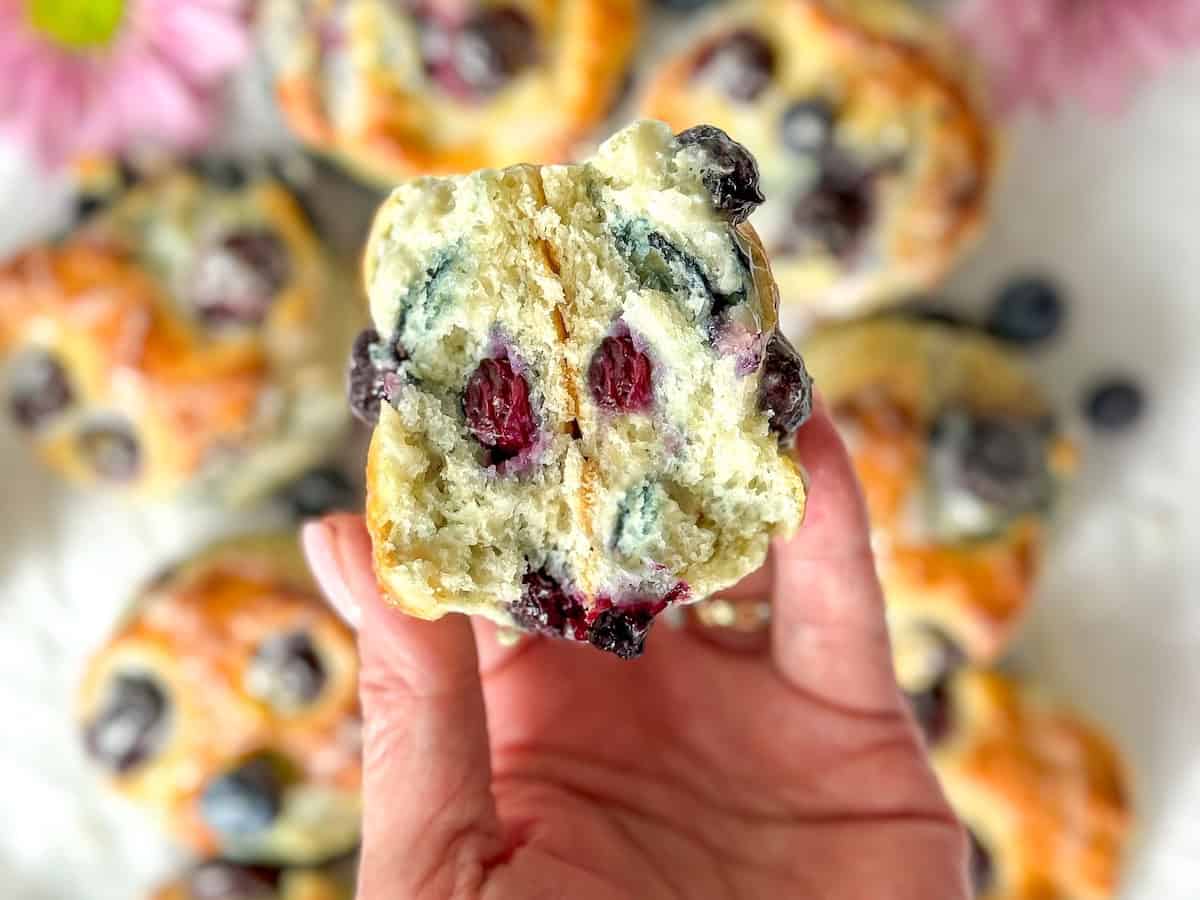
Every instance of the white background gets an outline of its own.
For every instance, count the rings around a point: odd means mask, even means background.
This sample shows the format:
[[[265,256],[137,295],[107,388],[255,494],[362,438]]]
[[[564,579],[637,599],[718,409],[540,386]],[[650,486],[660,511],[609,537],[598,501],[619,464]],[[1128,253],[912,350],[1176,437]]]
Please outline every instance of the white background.
[[[1103,122],[1078,111],[1015,122],[991,232],[947,290],[957,308],[980,311],[995,288],[1018,270],[1047,271],[1064,285],[1070,298],[1070,320],[1064,337],[1034,359],[1065,413],[1074,413],[1080,391],[1098,374],[1121,370],[1137,376],[1149,391],[1152,407],[1139,429],[1120,437],[1095,438],[1074,418],[1087,447],[1086,463],[1042,581],[1038,602],[1018,654],[1021,668],[1107,726],[1131,760],[1140,822],[1123,897],[1156,900],[1200,897],[1200,593],[1200,526],[1190,513],[1200,502],[1200,290],[1194,277],[1200,258],[1200,61],[1178,66],[1144,92],[1121,119]],[[28,460],[10,426],[0,426],[0,898],[133,899],[174,863],[169,845],[139,814],[101,792],[85,769],[70,716],[72,689],[85,654],[98,643],[136,585],[163,564],[212,536],[265,523],[270,514],[228,520],[209,510],[162,507],[133,511],[106,497],[87,497],[53,483]],[[28,165],[0,146],[0,258],[30,235],[44,234],[64,221],[69,204],[63,186],[41,182]]]

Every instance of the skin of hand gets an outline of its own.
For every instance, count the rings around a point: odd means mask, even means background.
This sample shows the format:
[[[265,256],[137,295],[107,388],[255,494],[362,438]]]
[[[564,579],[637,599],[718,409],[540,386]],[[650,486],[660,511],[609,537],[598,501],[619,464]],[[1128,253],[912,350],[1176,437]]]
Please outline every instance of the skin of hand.
[[[640,659],[626,662],[586,646],[534,636],[504,647],[489,624],[453,614],[433,623],[404,616],[382,601],[372,571],[369,539],[360,517],[340,514],[305,526],[304,540],[311,566],[332,604],[358,628],[365,732],[365,813],[358,900],[547,900],[793,898],[820,900],[967,900],[966,841],[928,766],[921,739],[893,676],[880,589],[869,544],[865,512],[849,460],[828,416],[821,409],[797,436],[797,451],[811,478],[806,521],[793,539],[774,543],[767,564],[724,596],[771,600],[772,626],[756,635],[703,627],[692,618],[683,629],[657,622]]]

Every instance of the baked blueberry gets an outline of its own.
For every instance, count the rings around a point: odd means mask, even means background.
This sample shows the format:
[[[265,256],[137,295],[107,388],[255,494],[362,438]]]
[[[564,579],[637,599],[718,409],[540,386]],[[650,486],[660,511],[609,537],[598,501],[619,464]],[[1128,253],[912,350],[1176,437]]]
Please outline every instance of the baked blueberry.
[[[394,386],[399,380],[398,370],[400,363],[404,357],[402,349],[383,341],[376,329],[366,329],[357,336],[352,347],[348,378],[348,396],[350,408],[356,417],[366,424],[373,425],[378,421],[380,405],[388,399],[390,385]]]
[[[69,379],[63,365],[48,352],[34,351],[22,355],[13,362],[9,374],[9,402],[11,418],[18,426],[27,430],[36,430],[44,425],[70,405],[74,396]]]
[[[101,479],[113,482],[127,481],[136,477],[141,467],[141,452],[139,443],[127,423],[115,421],[87,424],[77,434],[77,447],[88,467]]]
[[[537,36],[532,23],[520,10],[510,7],[484,8],[464,24],[452,40],[452,64],[461,81],[477,95],[486,96],[502,88],[523,69],[534,64],[537,59]]]
[[[825,152],[831,145],[835,124],[836,110],[828,100],[820,98],[797,101],[791,104],[782,115],[780,122],[780,135],[783,145],[798,156],[813,156]]]
[[[303,630],[275,636],[263,642],[251,660],[246,675],[246,686],[248,693],[268,703],[279,713],[292,714],[301,711],[319,698],[327,680],[325,666],[309,634]]]
[[[291,266],[287,248],[282,239],[273,231],[260,228],[245,228],[233,232],[199,253],[190,281],[190,296],[197,315],[209,325],[259,325],[265,320],[276,297],[289,278]]]
[[[483,359],[468,380],[464,394],[463,407],[468,429],[479,442],[490,451],[492,462],[502,462],[533,446],[536,435],[536,427],[529,399],[529,388],[525,378],[514,370],[507,359]]]
[[[168,707],[167,698],[158,683],[144,675],[118,674],[112,680],[101,706],[93,719],[84,728],[84,744],[88,755],[99,764],[116,773],[124,773],[150,758],[160,749],[165,738]]]
[[[199,800],[201,814],[208,826],[224,837],[236,839],[255,835],[271,827],[282,808],[283,785],[277,765],[267,757],[256,757],[248,760],[235,769],[210,782],[205,788]]]
[[[1128,377],[1113,376],[1100,380],[1085,392],[1083,407],[1085,416],[1094,427],[1102,431],[1116,431],[1129,427],[1141,417],[1145,406],[1145,395],[1138,383]]]
[[[646,410],[652,405],[653,397],[652,379],[653,369],[651,361],[636,345],[631,335],[605,337],[592,359],[588,371],[588,383],[592,397],[599,406],[612,412],[637,412]]]
[[[531,631],[579,640],[585,639],[587,633],[586,614],[578,599],[566,591],[559,582],[543,569],[526,573],[522,580],[522,595],[510,609],[520,627]]]
[[[770,428],[786,443],[812,414],[812,381],[798,352],[782,334],[775,332],[768,341],[762,365],[759,392],[759,406],[768,414]]]
[[[653,621],[655,613],[649,605],[640,604],[634,607],[622,608],[611,607],[600,612],[588,628],[587,639],[595,648],[612,653],[623,659],[631,659],[642,655],[646,638]]]
[[[702,181],[712,195],[714,207],[725,214],[733,225],[745,220],[764,200],[759,184],[759,172],[757,162],[747,149],[720,129],[710,125],[698,125],[679,133],[676,140],[684,147],[697,145],[705,151],[708,163],[701,174]]]
[[[1035,276],[1027,276],[1010,281],[999,293],[986,320],[986,330],[999,339],[1026,346],[1046,341],[1058,333],[1065,317],[1065,308],[1057,287],[1048,279]]]
[[[815,184],[798,199],[792,211],[792,223],[798,231],[799,244],[812,243],[839,260],[845,260],[856,253],[874,218],[875,204],[872,173],[852,164],[843,162],[824,166]]]
[[[776,62],[774,48],[757,32],[750,29],[740,29],[721,38],[708,47],[700,56],[697,63],[696,76],[707,80],[733,100],[748,104],[756,99],[768,86],[774,73]]]

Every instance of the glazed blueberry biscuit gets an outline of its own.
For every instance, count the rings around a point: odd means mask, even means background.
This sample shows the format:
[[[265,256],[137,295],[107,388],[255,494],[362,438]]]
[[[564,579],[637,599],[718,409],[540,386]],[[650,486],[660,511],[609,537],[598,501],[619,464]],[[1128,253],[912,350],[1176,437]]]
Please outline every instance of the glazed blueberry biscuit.
[[[265,0],[260,15],[267,55],[274,62],[278,99],[290,126],[316,149],[336,155],[361,172],[387,183],[412,175],[464,173],[480,167],[563,160],[608,115],[621,87],[637,35],[641,0],[506,0],[500,3],[471,0]]]
[[[1118,751],[1102,733],[1070,712],[1049,703],[1027,687],[995,672],[965,670],[941,682],[936,701],[918,708],[930,742],[934,768],[955,811],[968,828],[972,846],[971,873],[978,900],[1107,900],[1116,896],[1121,859],[1131,826],[1127,773]]]
[[[753,151],[760,165],[767,202],[753,219],[772,261],[785,312],[799,319],[847,317],[934,285],[972,241],[984,219],[995,151],[979,102],[972,96],[960,57],[941,29],[901,0],[766,0],[720,6],[686,48],[664,61],[643,96],[642,111],[682,129],[701,121],[716,124]]]
[[[153,895],[152,900],[352,900],[354,889],[353,865],[340,864],[317,868],[285,869],[245,865],[227,860],[215,859],[198,863],[180,878],[159,888]]]
[[[235,503],[263,495],[335,451],[348,423],[342,400],[342,354],[358,320],[360,302],[348,277],[326,254],[291,192],[263,166],[208,163],[168,168],[100,199],[85,197],[80,225],[59,242],[34,247],[0,268],[0,381],[9,414],[51,468],[70,479],[146,495],[201,495]]]
[[[294,536],[243,539],[219,546],[168,572],[147,587],[132,613],[88,664],[77,698],[85,753],[119,793],[157,815],[182,842],[199,853],[241,861],[287,866],[325,861],[351,850],[359,840],[361,808],[361,725],[357,695],[357,656],[353,635],[324,605],[307,572]]]
[[[486,170],[458,179],[418,179],[398,187],[377,217],[366,255],[366,275],[375,328],[355,345],[351,398],[360,413],[379,415],[369,454],[367,515],[380,579],[400,608],[427,619],[453,611],[481,614],[507,626],[581,640],[626,657],[638,655],[652,618],[670,604],[698,600],[760,566],[772,535],[792,533],[802,518],[805,484],[785,445],[810,412],[810,383],[799,356],[776,329],[776,294],[762,249],[743,219],[759,201],[753,158],[718,130],[704,127],[675,136],[661,123],[643,122],[618,133],[584,165]]]
[[[1074,446],[1056,431],[1051,411],[1033,378],[1009,349],[969,329],[899,317],[885,317],[819,332],[806,346],[805,356],[820,384],[861,479],[872,522],[872,538],[885,595],[900,682],[911,694],[924,691],[946,672],[969,660],[983,663],[995,659],[1012,636],[1029,602],[1055,495],[1076,464]]]

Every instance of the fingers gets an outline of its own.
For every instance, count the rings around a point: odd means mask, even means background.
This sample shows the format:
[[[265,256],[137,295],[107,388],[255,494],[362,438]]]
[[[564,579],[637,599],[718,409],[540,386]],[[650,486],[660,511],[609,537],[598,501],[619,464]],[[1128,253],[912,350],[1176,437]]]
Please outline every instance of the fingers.
[[[892,668],[881,589],[874,569],[866,512],[851,461],[823,405],[818,405],[815,415],[797,434],[796,453],[808,471],[810,484],[805,522],[794,537],[773,546],[772,649],[777,668],[789,682],[806,692],[837,699],[840,704],[866,710],[887,710],[899,702]]]
[[[364,820],[359,900],[398,897],[442,897],[474,892],[482,878],[482,862],[499,854],[502,844],[492,796],[488,736],[473,633],[467,617],[452,615],[433,623],[399,614],[382,600],[372,571],[370,542],[360,516],[338,515],[304,527],[303,543],[315,575],[334,607],[359,624],[360,688],[364,719]]]

